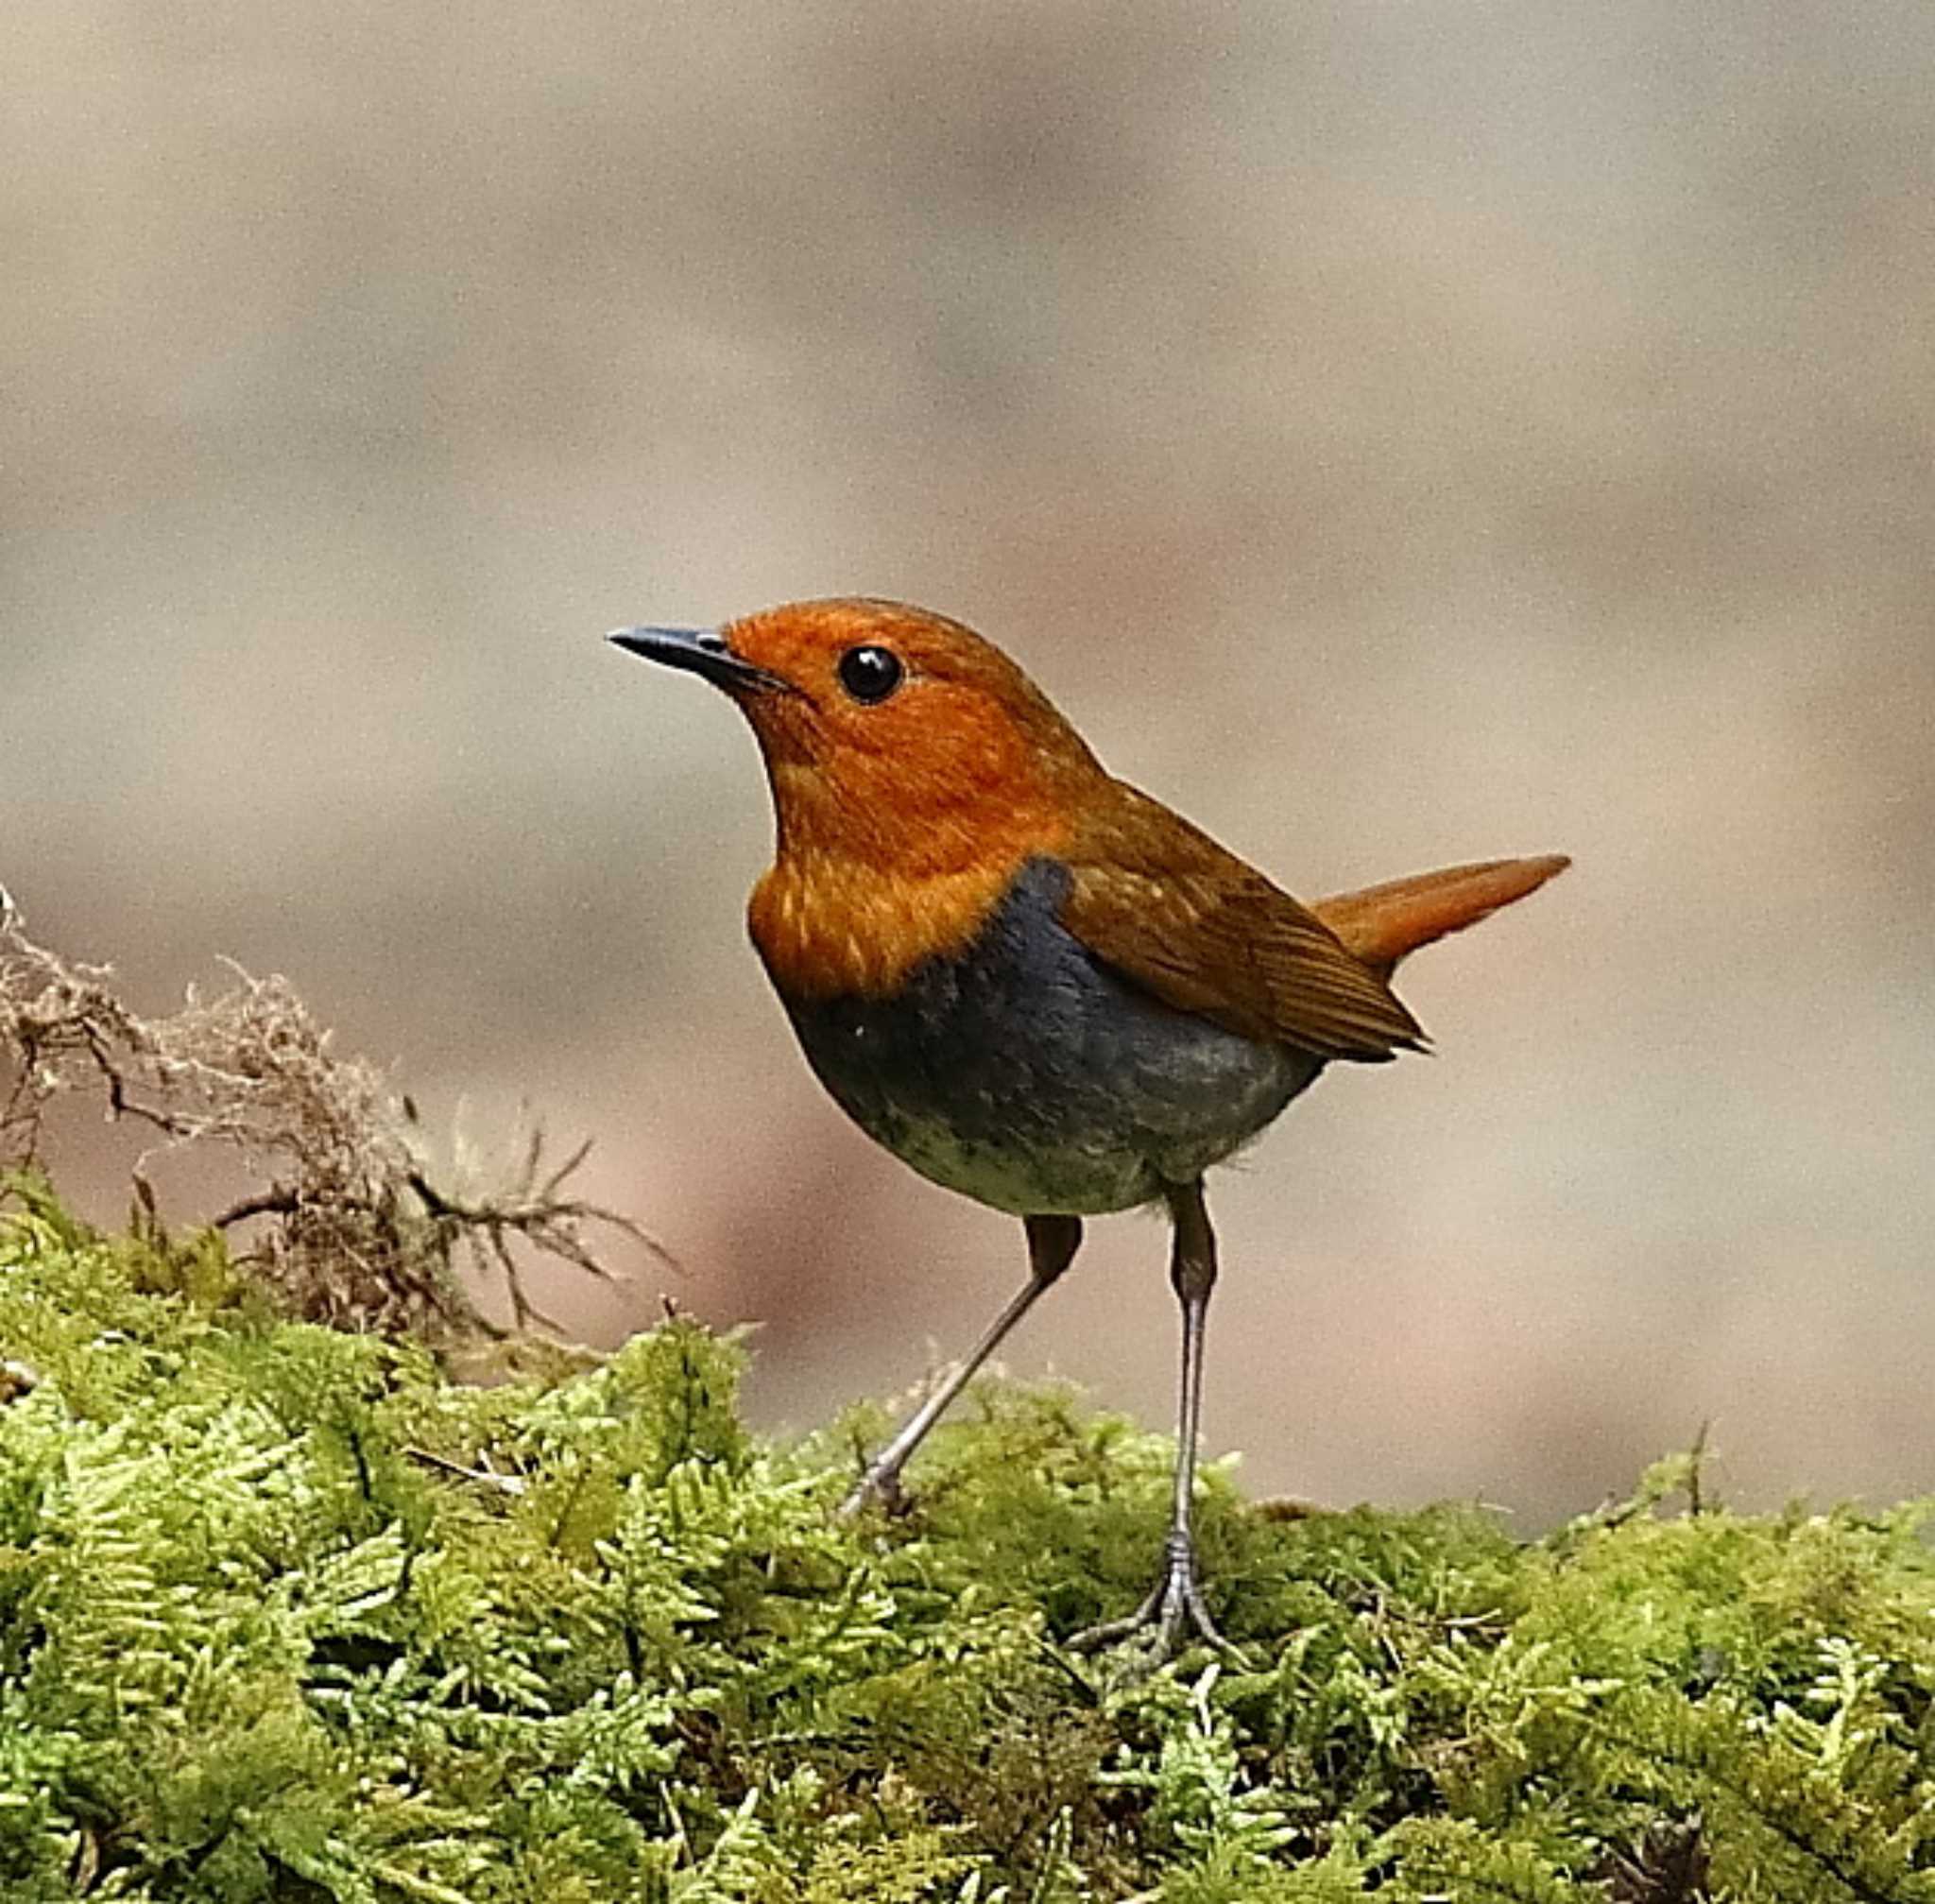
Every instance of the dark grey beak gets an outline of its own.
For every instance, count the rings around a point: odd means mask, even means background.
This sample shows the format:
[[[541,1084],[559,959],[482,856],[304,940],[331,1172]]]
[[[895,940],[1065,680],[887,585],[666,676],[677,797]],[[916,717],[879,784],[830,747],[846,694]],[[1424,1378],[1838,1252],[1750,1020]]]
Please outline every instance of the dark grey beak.
[[[647,626],[613,630],[606,639],[618,647],[650,660],[693,673],[727,691],[790,691],[791,684],[734,654],[717,630]]]

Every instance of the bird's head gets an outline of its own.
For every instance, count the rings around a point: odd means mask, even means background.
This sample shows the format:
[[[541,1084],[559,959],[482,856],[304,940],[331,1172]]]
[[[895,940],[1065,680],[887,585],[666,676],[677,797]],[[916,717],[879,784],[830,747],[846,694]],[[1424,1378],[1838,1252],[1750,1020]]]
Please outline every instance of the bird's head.
[[[630,653],[701,676],[733,698],[752,727],[765,760],[777,815],[780,860],[808,854],[916,879],[1053,849],[1084,791],[1106,777],[1087,746],[1031,680],[1000,650],[959,623],[908,605],[845,597],[782,606],[711,629],[631,628],[609,638]]]

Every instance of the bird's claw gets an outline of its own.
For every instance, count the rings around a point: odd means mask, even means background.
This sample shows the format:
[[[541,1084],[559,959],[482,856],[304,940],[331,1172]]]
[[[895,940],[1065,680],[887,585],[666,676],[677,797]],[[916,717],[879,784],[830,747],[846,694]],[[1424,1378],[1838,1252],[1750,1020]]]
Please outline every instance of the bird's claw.
[[[1191,1629],[1194,1636],[1220,1652],[1235,1655],[1237,1649],[1222,1634],[1208,1609],[1200,1587],[1193,1545],[1187,1535],[1172,1535],[1167,1548],[1163,1573],[1152,1590],[1131,1615],[1083,1628],[1065,1642],[1071,1651],[1093,1652],[1147,1635],[1140,1649],[1150,1670],[1168,1661],[1183,1649]]]
[[[840,1504],[838,1515],[841,1519],[851,1519],[859,1516],[873,1501],[891,1518],[897,1518],[909,1512],[912,1502],[901,1484],[899,1467],[884,1467],[877,1463],[869,1467]]]

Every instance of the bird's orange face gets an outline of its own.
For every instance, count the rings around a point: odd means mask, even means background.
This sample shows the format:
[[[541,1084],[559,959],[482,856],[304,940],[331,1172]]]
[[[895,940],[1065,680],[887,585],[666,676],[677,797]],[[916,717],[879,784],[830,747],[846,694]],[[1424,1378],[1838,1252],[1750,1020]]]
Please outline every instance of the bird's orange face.
[[[1027,859],[1058,853],[1104,771],[1073,729],[1013,661],[965,626],[914,607],[865,599],[831,599],[779,607],[711,630],[628,629],[611,638],[631,652],[699,675],[726,692],[745,712],[764,755],[777,819],[778,853],[748,905],[752,935],[775,978],[794,996],[874,995],[892,989],[920,960],[966,944]]]
[[[880,871],[920,877],[1051,849],[1073,784],[1103,772],[1085,744],[1017,665],[960,624],[907,606],[868,600],[839,599],[791,605],[744,618],[718,630],[724,648],[748,672],[719,679],[751,724],[765,758],[778,816],[781,858],[801,853],[863,863]]]

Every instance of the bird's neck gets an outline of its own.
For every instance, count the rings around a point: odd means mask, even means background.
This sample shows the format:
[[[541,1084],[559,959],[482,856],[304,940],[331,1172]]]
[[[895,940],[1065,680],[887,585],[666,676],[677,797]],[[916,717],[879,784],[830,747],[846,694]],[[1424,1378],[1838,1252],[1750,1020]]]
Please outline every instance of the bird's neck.
[[[848,755],[797,762],[768,746],[765,754],[777,821],[776,862],[755,888],[747,912],[750,933],[776,986],[790,997],[884,996],[922,962],[965,950],[1029,859],[1061,852],[1070,835],[1069,777],[1093,764],[1088,755],[1061,769],[1024,751],[998,760],[1002,771],[977,775],[958,758],[935,771],[916,758]]]

